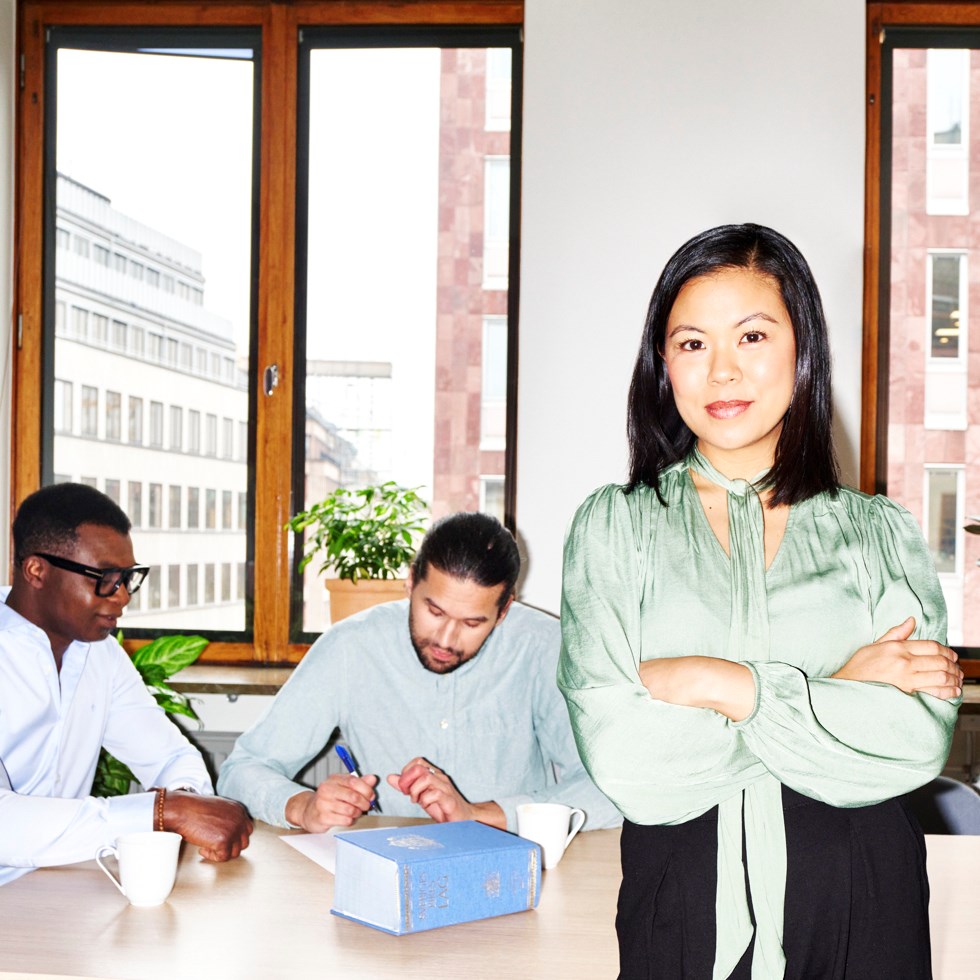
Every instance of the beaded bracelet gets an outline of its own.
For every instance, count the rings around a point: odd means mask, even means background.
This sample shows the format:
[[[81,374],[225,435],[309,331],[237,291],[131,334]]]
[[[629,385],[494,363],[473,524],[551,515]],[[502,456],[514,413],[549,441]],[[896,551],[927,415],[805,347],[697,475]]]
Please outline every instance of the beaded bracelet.
[[[155,822],[154,829],[158,831],[165,831],[164,820],[164,809],[166,794],[166,790],[163,786],[155,789],[156,794],[155,803]]]

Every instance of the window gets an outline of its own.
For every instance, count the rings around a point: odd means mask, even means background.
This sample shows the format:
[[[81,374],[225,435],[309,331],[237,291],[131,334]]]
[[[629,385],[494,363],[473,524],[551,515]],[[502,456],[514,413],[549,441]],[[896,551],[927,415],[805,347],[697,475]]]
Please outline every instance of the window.
[[[163,488],[161,484],[155,483],[149,483],[149,492],[148,525],[151,528],[160,528],[162,524]]]
[[[105,481],[104,493],[118,505],[121,505],[120,482],[118,479],[107,478]]]
[[[215,564],[211,563],[205,563],[204,568],[204,600],[206,604],[212,604],[215,600]]]
[[[96,263],[105,267],[110,266],[110,250],[104,246],[98,244],[94,244],[93,249],[93,258]]]
[[[152,610],[161,608],[161,578],[163,569],[159,567],[152,569],[146,580],[143,588],[138,595],[145,591],[147,608]]]
[[[187,494],[187,525],[188,529],[197,529],[199,525],[200,501],[200,490],[196,487],[188,487]]]
[[[226,418],[222,418],[222,457],[228,459],[232,459],[234,454],[233,440],[234,424],[232,419]]]
[[[134,528],[138,528],[142,527],[142,482],[128,481],[128,500],[127,513]]]
[[[208,413],[205,418],[205,448],[204,453],[208,456],[217,456],[217,416]]]
[[[507,321],[505,317],[486,316],[483,322],[481,408],[481,435],[479,449],[485,451],[504,450],[506,442],[506,391],[507,369]]]
[[[965,271],[966,255],[962,253],[929,252],[929,301],[926,308],[930,310],[930,325],[928,347],[930,357],[946,360],[961,359],[965,352],[966,345],[961,343],[961,323],[965,325],[967,275]]]
[[[55,412],[54,423],[55,432],[70,434],[73,429],[73,386],[72,382],[56,379],[55,384],[55,391],[54,408]]]
[[[130,444],[137,445],[142,445],[143,439],[143,401],[140,397],[128,396],[128,440]]]
[[[199,454],[201,450],[201,413],[191,408],[188,412],[188,452],[195,454]]]
[[[926,147],[927,214],[967,214],[969,210],[968,180],[969,176],[968,148],[969,144],[970,51],[963,49],[927,49],[926,53]]]
[[[507,287],[508,269],[510,178],[510,160],[505,157],[487,157],[485,161],[484,222],[484,287],[490,289]]]
[[[186,596],[186,602],[188,606],[193,606],[198,604],[200,600],[199,594],[198,575],[199,565],[190,563],[187,567]]]
[[[233,526],[232,519],[232,505],[233,495],[231,491],[224,490],[222,493],[222,528],[226,530],[231,530]]]
[[[168,606],[173,609],[179,608],[181,604],[180,597],[180,565],[170,565],[168,569]]]
[[[98,432],[98,389],[84,384],[81,388],[81,435],[97,438]]]
[[[980,431],[980,372],[970,364],[970,284],[978,249],[969,225],[970,189],[980,177],[980,143],[971,126],[971,93],[980,91],[980,23],[968,25],[958,18],[955,30],[942,25],[954,8],[942,4],[930,10],[937,26],[902,23],[913,15],[901,5],[888,7],[889,24],[881,21],[883,6],[869,14],[870,37],[884,41],[869,46],[869,94],[880,91],[881,99],[870,100],[869,152],[878,164],[879,180],[868,188],[866,288],[876,292],[866,297],[865,385],[861,455],[862,489],[885,493],[910,511],[921,526],[936,565],[947,606],[949,642],[960,647],[980,648],[980,608],[971,600],[980,587],[974,540],[964,535],[962,526],[980,511],[980,468],[972,448]]]
[[[136,528],[136,555],[160,568],[198,567],[198,601],[190,615],[144,597],[139,617],[126,627],[128,640],[175,628],[207,634],[215,659],[298,660],[318,624],[301,610],[303,584],[296,575],[262,579],[257,569],[286,568],[302,546],[281,532],[288,515],[335,485],[392,479],[423,488],[436,513],[479,507],[481,474],[509,474],[513,416],[505,404],[504,446],[484,461],[481,440],[482,373],[478,364],[484,316],[503,316],[515,333],[516,230],[490,212],[507,245],[487,238],[486,159],[506,161],[507,180],[490,188],[509,216],[519,198],[519,97],[521,0],[371,6],[356,4],[304,4],[108,5],[79,0],[69,6],[35,0],[30,9],[38,30],[24,31],[23,137],[17,141],[18,296],[23,298],[25,355],[16,361],[13,483],[19,496],[57,474],[80,472],[66,436],[53,430],[55,377],[73,384],[81,433],[83,384],[95,390],[97,427],[106,418],[95,387],[111,386],[129,397],[169,408],[179,401],[188,427],[180,446],[198,459],[93,441],[87,474],[119,480],[128,507],[130,486],[198,483],[197,528],[191,527],[189,487],[185,526],[165,535]],[[131,443],[177,449],[172,415],[157,419],[153,408]],[[109,268],[75,255],[74,236],[113,245]],[[216,563],[230,566],[231,599],[212,611],[202,597],[224,594]],[[90,310],[109,319],[108,346],[81,347],[94,336]],[[501,280],[485,289],[486,243],[496,248]],[[267,364],[279,365],[280,386],[267,396],[262,374]],[[20,210],[30,188],[49,206]],[[231,528],[226,527],[225,491],[232,493]],[[54,248],[58,228],[66,231],[68,248]],[[126,133],[123,141],[93,138],[103,132]],[[201,471],[180,476],[173,469],[186,463]],[[189,603],[188,571],[179,589]]]
[[[82,308],[76,307],[72,307],[72,330],[75,337],[79,339],[87,339],[88,335],[88,311]]]
[[[221,600],[227,602],[231,600],[231,564],[226,562],[221,564]]]
[[[122,395],[117,392],[107,391],[105,402],[105,419],[106,423],[105,434],[106,440],[118,442],[121,438]]]
[[[155,401],[150,401],[150,407],[149,446],[159,448],[163,446],[163,404]]]
[[[171,529],[181,529],[182,500],[182,488],[172,484],[169,488],[169,520],[168,524]]]
[[[104,346],[108,341],[108,318],[103,315],[92,313],[92,339],[98,344]]]
[[[183,409],[179,406],[170,406],[170,421],[169,444],[171,450],[179,451],[182,447],[183,417]]]
[[[927,500],[926,509],[926,536],[938,573],[953,573],[957,571],[958,543],[962,519],[959,506],[959,479],[962,469],[927,467],[926,472],[927,481],[926,490]]]

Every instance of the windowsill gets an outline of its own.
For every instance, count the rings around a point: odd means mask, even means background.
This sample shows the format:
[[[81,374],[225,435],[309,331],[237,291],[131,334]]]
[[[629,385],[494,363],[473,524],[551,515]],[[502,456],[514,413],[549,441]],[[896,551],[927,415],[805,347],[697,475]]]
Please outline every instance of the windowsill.
[[[182,693],[212,694],[259,695],[276,694],[292,673],[292,667],[233,666],[195,664],[181,670],[170,679],[171,687]]]

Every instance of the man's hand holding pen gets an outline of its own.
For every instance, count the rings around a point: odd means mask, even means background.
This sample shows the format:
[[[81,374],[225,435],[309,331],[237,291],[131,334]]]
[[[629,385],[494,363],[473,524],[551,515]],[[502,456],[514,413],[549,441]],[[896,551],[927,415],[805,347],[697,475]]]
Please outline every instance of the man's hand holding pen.
[[[286,819],[292,826],[299,827],[311,833],[322,832],[333,826],[350,826],[370,808],[378,779],[376,775],[356,776],[345,774],[334,774],[320,784],[315,791],[308,790],[295,795],[287,801],[285,813]]]

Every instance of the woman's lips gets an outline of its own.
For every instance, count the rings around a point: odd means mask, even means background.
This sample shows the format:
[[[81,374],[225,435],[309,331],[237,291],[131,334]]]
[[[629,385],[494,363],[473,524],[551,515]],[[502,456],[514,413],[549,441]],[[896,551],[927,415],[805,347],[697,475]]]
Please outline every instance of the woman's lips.
[[[707,413],[716,419],[728,419],[733,418],[741,414],[751,405],[751,401],[717,401],[706,406]]]

